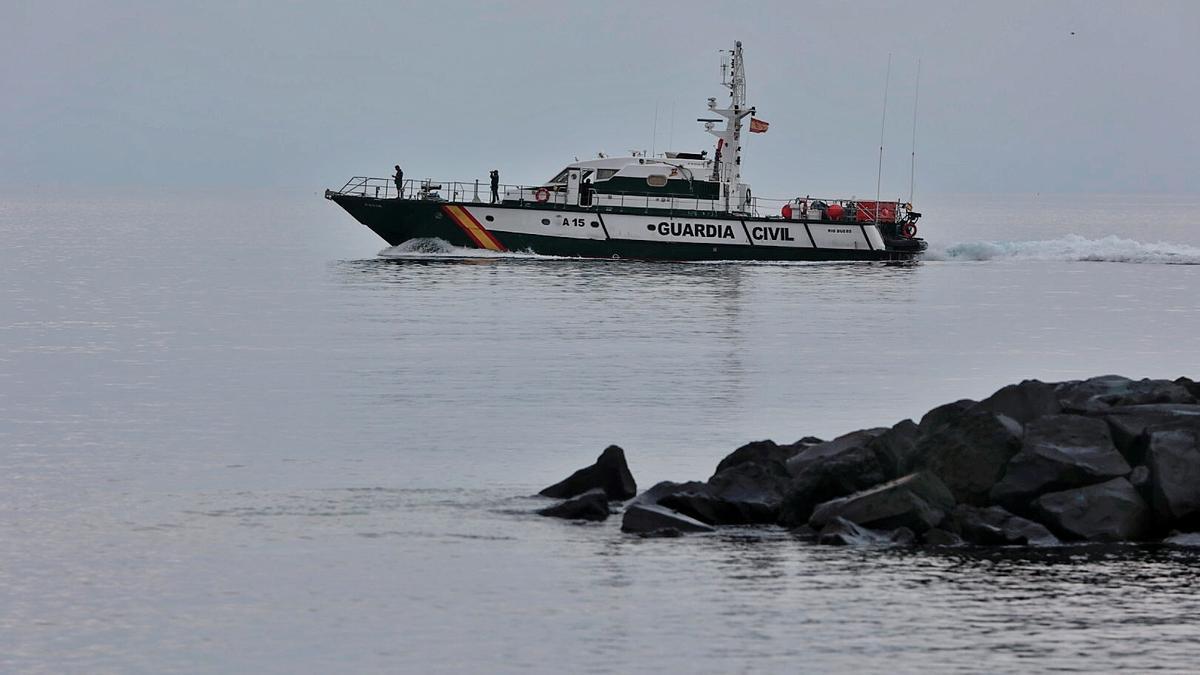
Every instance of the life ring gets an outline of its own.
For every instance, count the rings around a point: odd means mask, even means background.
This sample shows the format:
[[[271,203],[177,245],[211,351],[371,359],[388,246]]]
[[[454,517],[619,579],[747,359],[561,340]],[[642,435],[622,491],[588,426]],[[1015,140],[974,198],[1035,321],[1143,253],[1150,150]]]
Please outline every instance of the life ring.
[[[901,227],[900,232],[901,236],[907,239],[911,239],[915,237],[917,233],[917,226],[913,223],[910,222],[905,224]]]
[[[538,188],[535,194],[535,200],[538,202],[543,203],[548,201],[550,196],[549,191],[545,188]]]

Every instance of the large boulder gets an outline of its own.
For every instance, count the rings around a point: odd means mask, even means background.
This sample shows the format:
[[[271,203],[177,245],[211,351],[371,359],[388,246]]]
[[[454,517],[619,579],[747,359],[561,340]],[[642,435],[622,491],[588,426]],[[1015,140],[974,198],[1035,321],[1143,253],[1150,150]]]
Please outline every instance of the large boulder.
[[[714,528],[693,518],[659,505],[642,503],[629,505],[624,512],[621,528],[623,532],[644,534],[665,531],[688,532],[713,532]]]
[[[1103,412],[1103,419],[1108,423],[1115,445],[1131,464],[1136,464],[1143,461],[1147,445],[1147,430],[1160,427],[1196,424],[1200,424],[1200,404],[1144,404],[1109,408]]]
[[[920,433],[918,425],[907,418],[867,442],[866,447],[876,455],[888,479],[898,477],[912,472],[917,468],[916,443]]]
[[[924,467],[936,474],[959,502],[978,505],[988,505],[990,491],[1003,475],[1010,460],[1021,449],[1022,426],[1006,416],[994,414],[984,410],[969,410],[927,433],[923,429],[914,452]]]
[[[870,443],[884,434],[884,430],[872,430],[847,435],[826,443],[814,446],[794,457],[788,464],[793,477],[785,488],[779,513],[779,523],[785,526],[795,526],[807,522],[816,506],[827,501],[863,490],[886,481],[890,476],[890,472],[881,461],[876,451],[870,447]]]
[[[1105,375],[1084,380],[1059,383],[1056,387],[1060,404],[1064,412],[1092,414],[1101,413],[1113,407],[1134,405],[1176,403],[1198,403],[1196,397],[1183,385],[1172,381],[1144,379],[1136,381],[1117,375]]]
[[[600,488],[596,488],[559,504],[538,510],[539,515],[558,518],[597,521],[603,521],[609,516],[608,499],[606,492]]]
[[[1045,494],[1036,500],[1035,505],[1040,521],[1061,536],[1071,539],[1108,542],[1140,540],[1148,534],[1151,521],[1150,510],[1136,490],[1125,478],[1116,478],[1105,483]]]
[[[981,401],[973,408],[977,410],[985,410],[992,413],[1005,415],[1023,425],[1044,416],[1057,414],[1062,410],[1055,385],[1035,380],[1025,380],[1018,384],[1007,385]]]
[[[1132,469],[1112,443],[1108,425],[1099,419],[1073,415],[1051,415],[1035,419],[1026,426],[1022,450],[1011,459],[1002,478],[990,491],[991,499],[1013,511],[1026,512],[1031,500],[1040,494],[1098,483],[1129,474]]]
[[[830,441],[806,447],[789,458],[786,462],[786,467],[791,476],[797,476],[810,466],[823,461],[827,458],[838,455],[848,450],[865,446],[867,442],[887,431],[887,427],[880,427],[849,432]]]
[[[719,472],[706,483],[690,483],[658,498],[658,503],[710,524],[766,524],[776,522],[788,477],[780,464],[741,463]]]
[[[954,525],[964,539],[973,544],[988,546],[1007,545],[1058,546],[1061,542],[1049,530],[1040,524],[1017,516],[998,506],[983,508],[966,505],[958,505],[952,513]]]
[[[826,502],[816,507],[810,520],[810,525],[818,531],[839,517],[856,524],[879,530],[889,530],[906,527],[919,534],[939,525],[954,505],[954,499],[950,492],[935,475],[927,472],[918,472],[851,495]]]
[[[772,466],[777,465],[780,472],[787,472],[784,463],[802,447],[790,446],[780,446],[770,440],[763,440],[750,443],[740,447],[724,458],[717,466],[714,475],[719,474],[734,467],[748,463],[761,464]]]
[[[1200,401],[1200,383],[1186,377],[1180,377],[1173,381],[1190,392],[1193,397]]]
[[[978,402],[971,399],[960,399],[960,400],[938,406],[928,411],[921,419],[918,424],[920,435],[926,435],[935,431],[945,425],[960,418],[968,410],[974,407]]]
[[[821,529],[816,539],[817,544],[841,546],[910,546],[915,543],[916,537],[912,530],[901,527],[888,532],[882,532],[863,527],[842,518],[836,518]]]
[[[771,441],[758,441],[738,448],[718,464],[717,471],[706,483],[694,482],[657,486],[646,492],[653,494],[652,502],[662,505],[708,524],[763,524],[776,522],[784,493],[790,478],[784,462],[796,449],[786,446],[779,446]],[[652,500],[644,493],[636,501],[642,503]]]
[[[620,447],[613,445],[605,449],[594,464],[577,471],[567,478],[542,490],[539,494],[549,497],[564,499],[574,497],[596,488],[602,488],[609,498],[615,500],[625,500],[634,497],[637,493],[636,483],[626,463],[624,452]]]
[[[1161,524],[1189,528],[1200,525],[1200,422],[1191,428],[1181,427],[1150,431],[1146,458],[1149,474],[1151,501],[1156,514]]]
[[[647,504],[652,505],[659,504],[660,500],[671,494],[696,490],[703,490],[706,486],[704,482],[692,481],[681,483],[670,481],[661,481],[636,496],[627,506],[638,504]]]

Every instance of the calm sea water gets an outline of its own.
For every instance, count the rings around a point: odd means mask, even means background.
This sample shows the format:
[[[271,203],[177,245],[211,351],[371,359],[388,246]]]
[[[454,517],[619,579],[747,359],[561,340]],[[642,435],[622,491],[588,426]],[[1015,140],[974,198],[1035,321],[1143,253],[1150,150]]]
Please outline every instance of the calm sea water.
[[[17,672],[192,671],[312,672],[649,671],[1192,669],[1195,665],[1200,554],[1165,548],[1073,548],[1048,553],[837,550],[807,546],[774,529],[742,529],[672,541],[621,536],[618,522],[580,526],[534,516],[537,490],[589,462],[610,442],[624,446],[639,484],[708,477],[719,458],[750,439],[826,436],[912,417],[945,400],[984,395],[1027,376],[1055,380],[1114,372],[1136,377],[1200,376],[1200,197],[960,196],[925,199],[922,232],[934,245],[921,264],[658,264],[423,254],[391,249],[313,193],[5,194],[0,212],[0,670]]]

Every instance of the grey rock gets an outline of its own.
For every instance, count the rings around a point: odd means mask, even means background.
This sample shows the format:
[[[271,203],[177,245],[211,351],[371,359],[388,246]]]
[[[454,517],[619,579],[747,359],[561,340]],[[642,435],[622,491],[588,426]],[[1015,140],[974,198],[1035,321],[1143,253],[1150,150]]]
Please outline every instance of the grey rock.
[[[1038,380],[1025,380],[1020,383],[1006,386],[979,402],[973,409],[983,410],[997,414],[1002,414],[1024,425],[1043,416],[1057,414],[1062,410],[1055,385],[1045,383]]]
[[[838,437],[827,442],[807,447],[794,455],[786,461],[787,470],[792,476],[796,476],[803,472],[808,466],[821,462],[830,457],[838,455],[855,448],[865,447],[867,442],[889,430],[885,427],[855,431]]]
[[[931,546],[946,547],[960,546],[965,543],[962,537],[956,533],[938,528],[933,528],[926,532],[922,537],[922,542],[927,545]]]
[[[1059,383],[1057,387],[1059,402],[1064,412],[1073,413],[1100,413],[1114,407],[1134,405],[1172,403],[1197,404],[1197,399],[1185,386],[1166,380],[1145,379],[1136,381],[1117,375],[1106,375],[1085,380]]]
[[[817,543],[824,545],[847,546],[910,546],[915,543],[916,537],[912,531],[906,528],[897,528],[888,532],[882,532],[860,526],[848,520],[838,518],[825,525],[817,536]]]
[[[713,532],[714,528],[693,518],[679,513],[662,506],[649,504],[632,504],[626,508],[623,516],[622,531],[630,533],[652,533],[664,530],[672,529],[682,532]]]
[[[917,443],[915,452],[923,466],[937,475],[959,502],[980,505],[988,504],[990,490],[1003,476],[1009,462],[1021,447],[1022,426],[1008,417],[981,410],[971,410],[947,422],[928,434],[923,431]]]
[[[625,500],[637,495],[636,483],[627,465],[624,452],[620,447],[613,445],[605,449],[594,464],[577,471],[562,481],[543,489],[539,494],[549,497],[560,498],[571,498],[593,489],[602,488],[611,500]]]
[[[958,505],[953,512],[953,521],[963,538],[970,543],[984,546],[1009,545],[1057,546],[1062,543],[1046,527],[1033,521],[1017,516],[1000,507],[991,507],[983,508],[966,505]]]
[[[788,450],[767,440],[741,447],[718,466],[718,471],[705,483],[690,483],[658,490],[655,502],[709,524],[764,524],[777,522],[781,502],[790,478],[782,460],[790,454]]]
[[[1200,383],[1186,377],[1181,377],[1174,380],[1175,383],[1183,387],[1194,397],[1198,400],[1200,400]]]
[[[863,490],[885,481],[889,475],[882,465],[876,452],[866,445],[877,435],[860,433],[855,439],[857,444],[845,442],[846,437],[811,448],[801,454],[814,453],[793,464],[796,473],[785,489],[779,512],[779,523],[785,526],[795,526],[807,521],[818,504]]]
[[[895,478],[912,472],[917,468],[916,443],[920,433],[918,425],[911,420],[906,419],[898,423],[891,428],[868,441],[866,447],[876,455],[888,479]]]
[[[669,527],[643,532],[638,532],[637,535],[642,538],[677,538],[683,536],[683,532],[675,528]]]
[[[746,463],[763,464],[770,466],[777,466],[781,472],[787,472],[784,463],[801,448],[790,446],[780,446],[770,440],[763,440],[750,443],[740,447],[724,458],[717,466],[714,475],[719,474],[729,469]]]
[[[1133,471],[1129,471],[1129,484],[1134,486],[1140,492],[1150,489],[1150,467],[1144,465],[1133,467]],[[1142,493],[1142,497],[1147,496]]]
[[[1151,522],[1151,512],[1134,487],[1124,478],[1117,478],[1104,483],[1044,495],[1035,501],[1035,508],[1040,515],[1039,520],[1060,536],[1080,540],[1112,542],[1141,540],[1147,535]]]
[[[963,399],[935,407],[926,413],[917,424],[922,435],[926,435],[959,418],[968,410],[975,406],[977,402],[970,399]]]
[[[693,491],[703,491],[708,488],[706,483],[695,481],[680,483],[669,481],[662,481],[636,496],[628,505],[642,504],[653,505],[658,504],[662,498],[672,494]]]
[[[790,529],[789,532],[794,538],[804,542],[815,543],[818,537],[819,533],[806,523],[806,524]]]
[[[793,446],[808,446],[820,444],[826,442],[825,440],[814,436],[806,436],[797,441]]]
[[[1026,426],[1022,450],[1011,459],[1002,478],[990,491],[991,500],[1017,512],[1026,511],[1030,501],[1040,494],[1098,483],[1130,474],[1131,468],[1113,444],[1108,425],[1099,419],[1074,415],[1051,415],[1035,419]]]
[[[826,502],[816,507],[810,520],[810,525],[820,530],[838,517],[873,529],[888,530],[903,527],[922,533],[940,524],[948,511],[954,507],[954,498],[945,485],[934,475],[928,472],[918,472],[851,495]]]
[[[709,524],[764,524],[777,522],[784,489],[789,479],[783,471],[760,464],[744,463],[722,471],[703,484],[688,484],[660,497],[657,503]]]
[[[1169,525],[1185,525],[1200,524],[1200,424],[1195,429],[1183,428],[1155,430],[1149,433],[1149,445],[1146,457],[1150,475],[1150,491],[1153,508],[1161,523]]]
[[[538,510],[539,515],[568,519],[577,519],[595,521],[603,521],[609,516],[608,499],[604,489],[596,488],[559,504]]]
[[[1130,463],[1137,464],[1143,462],[1148,442],[1146,430],[1158,428],[1195,425],[1200,426],[1200,404],[1146,404],[1143,405],[1120,406],[1106,409],[1102,418],[1108,423],[1115,444]]]

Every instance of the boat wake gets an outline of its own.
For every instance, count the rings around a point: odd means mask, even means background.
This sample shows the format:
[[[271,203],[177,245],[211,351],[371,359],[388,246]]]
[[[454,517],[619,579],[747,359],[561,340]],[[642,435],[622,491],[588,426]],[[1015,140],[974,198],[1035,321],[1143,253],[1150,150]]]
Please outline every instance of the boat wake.
[[[556,257],[537,254],[530,252],[503,251],[503,252],[455,246],[444,240],[436,238],[421,238],[407,241],[399,245],[386,248],[378,253],[379,257],[392,258],[506,258],[527,259],[557,259]]]
[[[1068,235],[1059,239],[1024,241],[987,241],[958,243],[947,246],[932,245],[921,258],[936,261],[1001,261],[1108,262],[1150,264],[1200,265],[1200,248],[1183,244],[1162,242],[1145,243],[1112,235],[1095,240],[1077,235]]]

